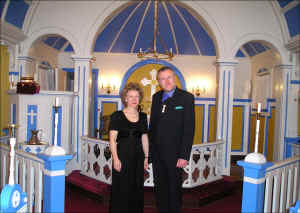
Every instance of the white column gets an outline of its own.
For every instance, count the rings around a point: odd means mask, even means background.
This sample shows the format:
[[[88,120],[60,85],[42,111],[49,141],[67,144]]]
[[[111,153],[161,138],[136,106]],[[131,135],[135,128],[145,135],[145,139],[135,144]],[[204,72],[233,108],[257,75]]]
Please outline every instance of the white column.
[[[276,104],[276,112],[275,135],[274,158],[274,160],[283,160],[285,153],[285,137],[291,137],[294,131],[293,129],[295,128],[293,120],[296,120],[296,125],[297,123],[296,116],[292,114],[294,105],[294,101],[292,101],[293,95],[291,91],[291,77],[293,66],[291,65],[286,65],[282,64],[275,67],[274,72],[275,70],[275,88],[277,85],[277,92],[275,92]],[[291,130],[288,129],[291,128]]]
[[[17,58],[18,68],[19,76],[21,80],[21,77],[28,76],[32,76],[33,78],[33,70],[30,69],[32,68],[34,59],[28,56],[18,56]]]
[[[76,161],[79,166],[81,154],[80,147],[80,140],[81,136],[88,135],[88,131],[89,127],[88,125],[90,102],[89,104],[90,97],[89,99],[90,93],[89,95],[90,87],[89,80],[91,76],[90,60],[91,58],[90,56],[84,57],[73,56],[72,58],[74,62],[74,92],[79,95],[74,98],[73,117],[74,121],[73,122],[73,143],[74,147],[73,151],[77,153],[75,157]]]
[[[216,133],[217,140],[222,140],[225,142],[224,149],[224,174],[229,175],[230,173],[231,150],[232,136],[232,119],[233,99],[234,77],[234,69],[238,62],[234,60],[228,60],[218,59],[216,63],[217,67],[217,82],[218,86],[217,93],[217,119],[216,124],[217,128]]]

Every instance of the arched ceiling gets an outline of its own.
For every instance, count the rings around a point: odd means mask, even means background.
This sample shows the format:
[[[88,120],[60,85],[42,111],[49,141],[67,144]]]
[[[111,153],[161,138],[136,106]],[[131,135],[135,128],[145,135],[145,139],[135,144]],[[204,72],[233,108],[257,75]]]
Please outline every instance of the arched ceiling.
[[[236,54],[236,57],[252,57],[259,54],[264,52],[270,49],[272,49],[261,42],[255,41],[251,41],[253,42],[249,42],[243,45]]]
[[[99,34],[95,42],[94,48],[94,52],[137,53],[141,47],[143,51],[152,46],[154,26],[154,1],[142,1],[140,2],[132,2],[126,7],[113,17],[105,27]],[[182,6],[183,5],[176,2],[160,1],[158,3],[158,24],[159,36],[157,38],[157,51],[161,53],[167,49],[171,48],[175,54],[204,55],[215,56],[216,54],[215,48],[212,39],[198,20],[192,15],[190,11]]]

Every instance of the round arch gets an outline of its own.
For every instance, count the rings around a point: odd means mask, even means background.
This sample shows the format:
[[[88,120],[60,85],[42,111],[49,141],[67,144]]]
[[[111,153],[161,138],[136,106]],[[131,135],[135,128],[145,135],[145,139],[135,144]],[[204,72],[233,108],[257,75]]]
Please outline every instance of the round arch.
[[[173,69],[176,74],[177,75],[179,79],[183,89],[187,89],[186,88],[185,80],[183,76],[177,67],[172,64],[168,62],[163,60],[147,59],[148,60],[143,60],[137,63],[128,69],[128,70],[125,74],[122,80],[122,82],[120,88],[120,92],[123,89],[128,79],[133,72],[140,67],[141,67],[148,64],[159,64],[164,66],[168,66]]]
[[[269,44],[270,45],[276,49],[279,53],[281,58],[281,63],[283,64],[287,64],[291,63],[289,61],[288,52],[284,47],[279,40],[273,37],[272,35],[268,34],[262,34],[258,33],[256,34],[250,34],[243,36],[235,42],[235,45],[231,48],[230,57],[235,58],[235,56],[241,46],[251,41],[258,41]]]
[[[221,32],[214,19],[196,2],[190,2],[188,1],[183,3],[181,2],[177,2],[181,5],[183,5],[193,12],[198,20],[204,21],[206,29],[207,29],[214,43],[217,56],[218,57],[226,54],[225,50],[226,52],[224,37]],[[99,30],[103,29],[113,15],[128,5],[131,1],[124,2],[114,2],[109,5],[103,12],[102,10],[99,16],[98,16],[88,32],[84,41],[86,45],[84,45],[85,49],[84,50],[84,54],[88,55],[93,53],[93,46],[96,38],[99,32]]]
[[[80,46],[78,40],[69,32],[64,29],[55,27],[46,27],[48,28],[43,28],[39,30],[32,32],[24,42],[23,46],[22,53],[23,56],[27,56],[29,53],[29,51],[32,46],[37,40],[43,36],[48,35],[55,34],[59,35],[63,37],[70,42],[74,50],[74,54],[76,55],[76,54],[80,53]]]

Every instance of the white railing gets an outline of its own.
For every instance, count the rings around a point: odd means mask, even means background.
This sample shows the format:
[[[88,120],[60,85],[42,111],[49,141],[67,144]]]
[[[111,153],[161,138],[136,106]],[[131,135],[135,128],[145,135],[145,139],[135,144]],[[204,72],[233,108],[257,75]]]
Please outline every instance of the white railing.
[[[290,207],[295,204],[298,199],[300,199],[299,194],[300,181],[299,174],[300,157],[299,155],[292,158],[276,163],[271,167],[266,170],[265,200],[264,198],[264,212],[287,212]]]
[[[193,145],[190,160],[188,166],[184,169],[183,180],[183,188],[190,188],[214,181],[222,178],[223,167],[224,163],[224,141],[217,141],[219,142],[208,143],[197,145]],[[112,164],[111,154],[109,150],[109,143],[98,139],[82,137],[81,150],[82,150],[81,173],[82,174],[108,184],[111,184]],[[150,164],[148,169],[145,174],[144,186],[153,186],[153,179],[152,164]]]
[[[213,142],[196,145],[193,145],[189,162],[188,166],[183,170],[187,174],[187,178],[183,181],[183,187],[187,188],[191,188],[221,179],[222,179],[223,168],[224,162],[224,141],[216,141],[218,142]]]
[[[42,203],[43,197],[42,199],[43,193],[42,194],[43,186],[43,174],[44,162],[36,156],[16,149],[15,158],[16,156],[15,163],[15,182],[21,186],[22,190],[27,193],[28,201],[27,208],[28,206],[27,212],[42,212]],[[0,144],[0,168],[1,174],[0,185],[1,189],[8,183],[9,167],[9,163],[10,159],[9,154],[10,149],[8,145]]]

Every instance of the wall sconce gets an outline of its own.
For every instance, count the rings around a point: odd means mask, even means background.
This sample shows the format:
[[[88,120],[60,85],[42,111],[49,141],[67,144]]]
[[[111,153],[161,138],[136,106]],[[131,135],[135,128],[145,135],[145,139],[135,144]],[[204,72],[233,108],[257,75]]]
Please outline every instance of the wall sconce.
[[[108,94],[109,94],[115,91],[116,90],[116,86],[114,85],[111,86],[109,82],[105,87],[103,83],[101,89],[107,93]]]
[[[194,87],[192,88],[192,92],[196,97],[197,95],[197,97],[206,95],[206,90],[207,90],[205,86],[200,86],[202,87],[199,86]]]
[[[211,87],[211,81],[209,79],[205,79],[199,78],[201,79],[192,79],[189,83],[189,87],[192,94],[197,97],[206,96],[208,95],[208,92]]]

